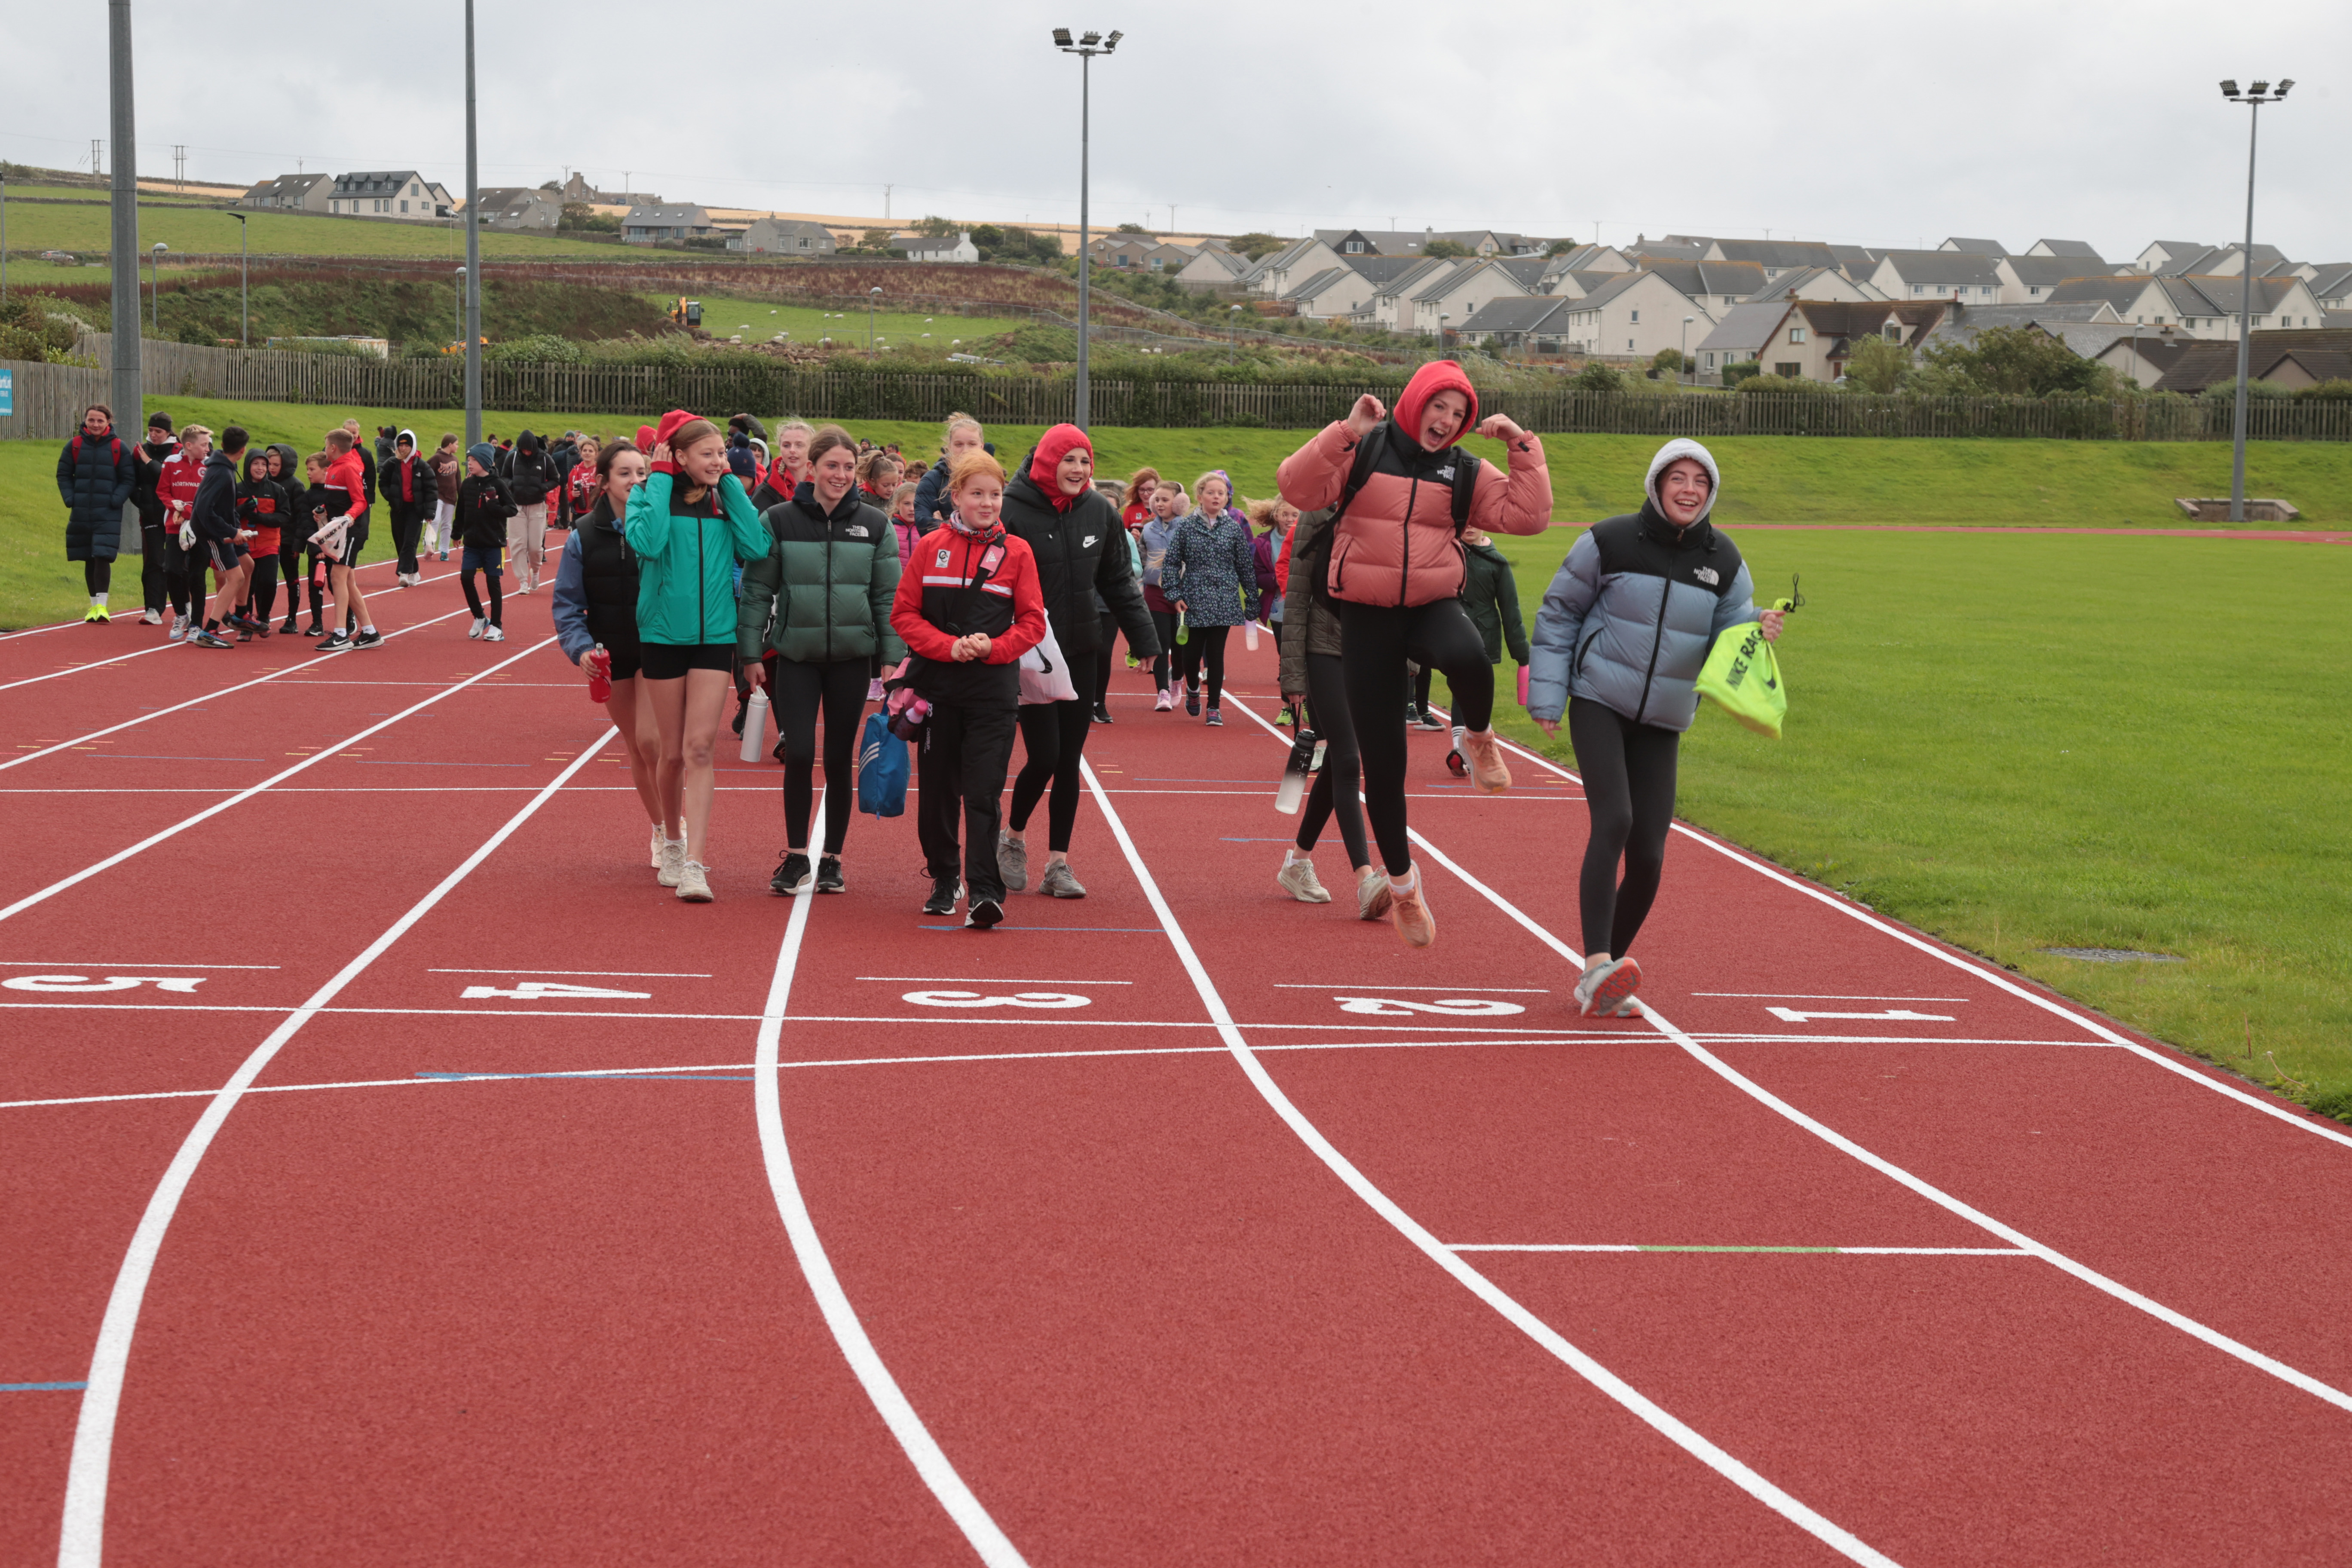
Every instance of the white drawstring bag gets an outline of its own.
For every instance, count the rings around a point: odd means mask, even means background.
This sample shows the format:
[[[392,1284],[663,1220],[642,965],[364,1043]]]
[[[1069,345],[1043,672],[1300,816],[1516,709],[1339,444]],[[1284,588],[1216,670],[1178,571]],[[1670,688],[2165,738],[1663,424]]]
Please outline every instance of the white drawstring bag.
[[[1026,705],[1076,700],[1078,694],[1049,619],[1041,642],[1023,654],[1019,661],[1020,704]]]

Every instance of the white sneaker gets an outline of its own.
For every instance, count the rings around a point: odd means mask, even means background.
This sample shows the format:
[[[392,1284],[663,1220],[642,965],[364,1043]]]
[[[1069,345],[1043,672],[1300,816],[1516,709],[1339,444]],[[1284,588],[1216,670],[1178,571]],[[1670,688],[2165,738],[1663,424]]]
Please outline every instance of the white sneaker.
[[[707,868],[700,861],[687,860],[683,862],[680,879],[677,887],[677,896],[681,901],[711,902],[713,896],[707,879]]]
[[[659,850],[659,867],[657,880],[661,887],[675,889],[680,885],[685,863],[685,841],[663,838]]]
[[[506,640],[501,627],[496,625],[492,625],[486,627],[481,639],[488,642],[501,643]]]
[[[182,641],[187,634],[190,623],[184,616],[174,620],[167,635],[167,640],[173,642]]]
[[[486,617],[476,616],[467,634],[469,639],[478,640],[481,638],[488,624]]]
[[[142,616],[142,623],[148,626],[162,625],[162,616],[159,611],[152,609],[147,609]]]
[[[1385,919],[1389,914],[1392,898],[1388,878],[1381,868],[1368,868],[1370,875],[1359,876],[1358,895],[1360,918],[1368,921]]]
[[[1574,994],[1581,1015],[1591,1016],[1633,1016],[1633,998],[1641,982],[1639,964],[1629,957],[1607,962],[1587,970],[1577,984]]]
[[[667,840],[663,829],[657,826],[650,828],[651,837],[649,866],[658,871],[663,868],[662,849]]]
[[[1313,904],[1328,903],[1331,896],[1320,884],[1310,858],[1287,859],[1277,873],[1277,883],[1298,901]]]

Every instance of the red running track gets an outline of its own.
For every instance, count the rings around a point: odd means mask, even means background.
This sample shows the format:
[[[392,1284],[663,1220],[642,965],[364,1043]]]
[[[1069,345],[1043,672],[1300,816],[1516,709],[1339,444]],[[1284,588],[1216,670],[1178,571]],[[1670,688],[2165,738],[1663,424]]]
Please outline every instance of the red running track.
[[[509,600],[509,645],[471,644],[449,582],[376,597],[388,647],[322,659],[278,642],[94,663],[159,634],[125,625],[0,642],[17,754],[0,763],[14,854],[0,874],[0,1005],[6,1031],[0,1312],[0,1557],[9,1562],[929,1562],[2340,1563],[2352,1437],[2352,1138],[1696,834],[1678,837],[1643,952],[1650,1017],[1585,1021],[1567,1004],[1582,812],[1573,778],[1523,758],[1510,795],[1476,798],[1444,773],[1442,736],[1416,737],[1412,794],[1442,937],[1412,953],[1381,927],[1281,895],[1269,657],[1244,655],[1224,731],[1152,712],[1140,679],[1121,673],[1073,846],[1084,901],[1018,897],[993,934],[925,917],[910,818],[854,826],[845,897],[785,901],[764,892],[780,832],[773,765],[725,763],[711,907],[679,906],[640,861],[646,829],[609,730],[546,638],[544,598]],[[1708,937],[1732,905],[1781,933],[1769,959]]]

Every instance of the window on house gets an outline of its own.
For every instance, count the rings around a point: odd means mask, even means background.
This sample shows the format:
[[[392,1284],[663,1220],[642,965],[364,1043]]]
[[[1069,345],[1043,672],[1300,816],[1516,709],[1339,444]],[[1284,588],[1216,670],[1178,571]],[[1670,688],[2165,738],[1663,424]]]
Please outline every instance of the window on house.
[[[1981,286],[1979,291],[1981,298],[1990,299],[1993,297],[1995,290],[1991,286]]]
[[[1712,370],[1716,368],[1716,354],[1712,352],[1706,352],[1704,356],[1704,369]]]
[[[408,201],[404,199],[400,203],[399,209],[402,213],[405,213],[409,211],[409,205]]]
[[[1911,293],[1915,296],[1918,296],[1922,294],[1924,286],[1917,284],[1911,285]]]
[[[1791,345],[1803,344],[1807,340],[1807,329],[1801,326],[1789,328],[1788,340]]]
[[[1888,342],[1899,342],[1902,335],[1902,328],[1900,323],[1890,321],[1883,328],[1883,335]]]
[[[1631,353],[1635,351],[1635,344],[1633,340],[1630,338],[1627,341],[1627,351]]]
[[[1363,249],[1363,243],[1359,240],[1348,240],[1345,245],[1345,249],[1348,254],[1360,254]]]
[[[1802,378],[1802,364],[1795,362],[1778,362],[1774,367],[1774,374],[1779,376],[1790,379]]]

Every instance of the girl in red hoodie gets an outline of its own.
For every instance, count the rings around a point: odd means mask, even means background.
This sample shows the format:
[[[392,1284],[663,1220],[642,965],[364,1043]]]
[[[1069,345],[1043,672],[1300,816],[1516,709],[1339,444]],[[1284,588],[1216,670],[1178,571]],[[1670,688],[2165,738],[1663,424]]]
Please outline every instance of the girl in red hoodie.
[[[1327,564],[1315,579],[1292,584],[1333,604],[1343,628],[1345,688],[1362,759],[1366,812],[1391,880],[1394,929],[1412,947],[1433,942],[1434,925],[1411,852],[1404,791],[1406,737],[1400,701],[1409,659],[1446,674],[1475,784],[1484,793],[1499,793],[1512,782],[1492,727],[1494,680],[1480,636],[1457,597],[1465,577],[1464,525],[1489,533],[1535,534],[1549,526],[1552,494],[1540,443],[1503,414],[1477,421],[1475,391],[1457,363],[1437,360],[1415,372],[1391,417],[1371,394],[1283,462],[1276,477],[1281,498],[1303,510],[1337,507]],[[1454,444],[1473,430],[1507,447],[1507,474]],[[1467,518],[1454,521],[1456,485],[1470,485]]]

